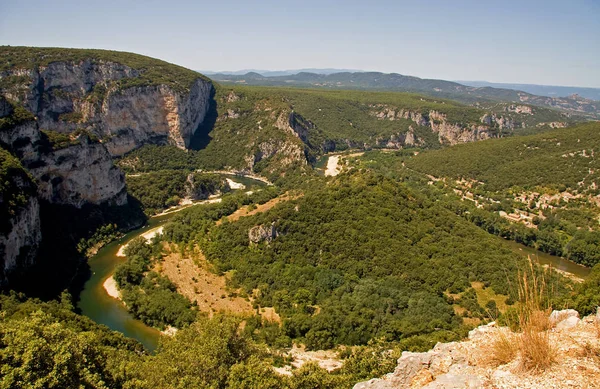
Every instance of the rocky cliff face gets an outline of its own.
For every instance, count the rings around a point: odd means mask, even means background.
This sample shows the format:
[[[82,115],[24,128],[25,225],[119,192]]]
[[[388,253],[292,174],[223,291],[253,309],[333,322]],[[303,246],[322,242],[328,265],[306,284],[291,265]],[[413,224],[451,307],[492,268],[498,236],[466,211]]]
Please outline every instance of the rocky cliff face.
[[[10,278],[11,273],[28,266],[33,262],[38,247],[41,241],[41,231],[39,203],[36,196],[36,187],[30,175],[28,175],[17,159],[6,151],[0,148],[0,193],[0,287],[4,286]]]
[[[86,203],[97,204],[108,203],[114,205],[122,205],[127,202],[124,175],[114,164],[111,156],[103,145],[97,142],[92,142],[88,136],[84,134],[75,137],[69,146],[57,149],[53,149],[35,121],[27,121],[4,131],[0,131],[0,143],[16,155],[36,180],[39,197],[52,203],[70,205],[80,208]]]
[[[192,86],[188,94],[177,93],[167,86],[159,86],[137,87],[108,93],[101,105],[86,104],[81,107],[84,122],[91,123],[105,141],[106,146],[112,156],[120,156],[146,143],[156,141],[167,141],[183,149],[189,147],[191,139],[204,118],[208,110],[212,85],[204,80],[198,79]]]
[[[187,148],[209,110],[213,87],[211,82],[194,72],[160,61],[131,54],[88,50],[48,49],[3,47],[2,55],[6,60],[0,69],[0,152],[7,150],[19,159],[27,170],[26,176],[35,181],[26,200],[18,209],[12,209],[0,232],[0,256],[4,265],[0,270],[0,283],[8,279],[3,275],[17,268],[25,268],[33,263],[41,239],[40,226],[40,203],[60,204],[81,208],[85,205],[125,205],[127,201],[124,174],[113,163],[113,157],[122,155],[149,142],[171,143],[180,148]],[[0,200],[0,209],[10,203],[5,198]]]
[[[407,110],[380,104],[370,106],[371,110],[370,114],[381,120],[397,120],[404,119],[413,121],[417,126],[430,127],[433,132],[437,134],[441,144],[455,145],[455,144],[488,139],[495,136],[495,131],[491,128],[492,124],[492,120],[486,116],[480,120],[486,125],[478,125],[474,124],[468,125],[453,123],[448,120],[447,115],[434,110],[424,113],[411,110]],[[398,148],[404,146],[409,146],[420,145],[420,140],[414,135],[414,129],[410,128],[406,133],[395,135],[386,142],[385,147]],[[501,128],[509,128],[509,125]]]
[[[495,126],[501,130],[512,130],[523,127],[525,126],[521,123],[518,123],[512,118],[499,115],[493,113],[491,114],[485,114],[481,119],[481,123],[482,123],[488,126]],[[522,110],[514,112],[521,113],[526,112]]]
[[[38,181],[38,196],[54,204],[66,204],[81,208],[85,203],[96,204],[107,203],[111,205],[123,205],[127,203],[127,195],[125,187],[125,181],[123,172],[113,164],[112,158],[103,145],[91,142],[86,136],[80,136],[79,144],[40,155],[38,162],[29,169]]]
[[[261,225],[255,226],[250,229],[248,233],[249,242],[256,244],[261,242],[265,242],[269,243],[273,241],[279,234],[275,226],[275,221],[270,225]]]
[[[208,112],[213,88],[210,82],[199,76],[184,87],[176,82],[156,83],[143,78],[143,70],[138,70],[120,63],[93,58],[83,60],[57,61],[41,66],[21,65],[0,72],[0,80],[4,81],[0,94],[22,105],[37,119],[0,131],[0,142],[16,154],[38,180],[40,197],[54,203],[69,204],[80,208],[84,203],[121,205],[127,202],[123,174],[112,164],[111,157],[120,156],[148,142],[169,142],[181,148],[186,148]],[[44,136],[39,130],[52,131],[76,138],[75,132],[89,134],[72,140],[71,144],[56,150],[44,146]],[[11,105],[3,97],[0,106],[0,117],[12,114]],[[90,137],[98,138],[101,142],[91,141]]]
[[[9,282],[11,273],[27,268],[33,264],[37,250],[42,239],[41,228],[39,202],[35,196],[30,196],[27,201],[26,205],[15,215],[9,220],[10,226],[10,231],[6,234],[0,234],[0,260],[2,260],[0,271],[0,288]]]
[[[84,128],[100,137],[111,155],[120,156],[150,141],[169,142],[181,148],[188,147],[192,137],[208,112],[210,96],[213,88],[211,83],[199,77],[185,92],[179,91],[168,85],[146,85],[122,87],[122,81],[141,76],[139,71],[118,63],[88,59],[78,62],[54,62],[44,67],[37,67],[32,69],[18,68],[0,73],[0,79],[14,79],[18,77],[21,81],[0,91],[8,98],[20,102],[37,117],[40,128],[66,133],[71,132],[77,128]]]

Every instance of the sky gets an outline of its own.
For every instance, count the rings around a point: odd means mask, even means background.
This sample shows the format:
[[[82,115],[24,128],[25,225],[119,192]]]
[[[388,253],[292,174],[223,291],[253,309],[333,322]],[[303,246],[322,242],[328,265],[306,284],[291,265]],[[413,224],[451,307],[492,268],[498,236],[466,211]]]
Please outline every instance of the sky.
[[[419,1],[357,0],[333,1],[326,0],[276,1],[227,0],[209,1],[148,0],[56,1],[0,0],[0,45],[14,45],[95,48],[130,51],[158,58],[196,70],[229,70],[252,69],[281,70],[307,68],[339,68],[389,72],[428,78],[593,87],[600,87],[600,0],[477,0],[423,0]]]

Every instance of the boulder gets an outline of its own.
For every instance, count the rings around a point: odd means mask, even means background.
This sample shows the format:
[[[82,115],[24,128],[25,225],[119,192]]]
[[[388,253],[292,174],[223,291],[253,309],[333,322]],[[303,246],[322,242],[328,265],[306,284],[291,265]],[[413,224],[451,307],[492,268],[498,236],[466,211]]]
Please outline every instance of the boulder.
[[[248,233],[249,241],[256,244],[265,241],[269,243],[277,237],[278,233],[275,227],[275,221],[270,225],[261,225],[255,226],[250,229]]]
[[[556,326],[557,329],[562,330],[572,328],[576,326],[580,321],[579,317],[571,316],[559,322]]]
[[[550,318],[550,325],[555,326],[562,321],[568,318],[573,317],[579,318],[579,314],[576,310],[570,309],[567,309],[563,310],[555,310],[551,313]]]

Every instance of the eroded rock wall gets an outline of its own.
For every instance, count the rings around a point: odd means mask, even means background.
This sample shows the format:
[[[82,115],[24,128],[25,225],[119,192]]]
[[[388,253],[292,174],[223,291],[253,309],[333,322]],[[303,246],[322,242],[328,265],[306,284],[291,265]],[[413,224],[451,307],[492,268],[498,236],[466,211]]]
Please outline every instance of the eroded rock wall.
[[[192,85],[183,92],[166,85],[144,85],[123,87],[119,84],[123,79],[141,76],[139,71],[115,62],[85,60],[80,62],[54,62],[47,66],[30,69],[14,69],[0,73],[0,78],[11,77],[21,77],[28,81],[0,90],[8,98],[21,103],[36,116],[40,129],[62,132],[71,132],[78,128],[83,128],[99,136],[112,156],[120,156],[148,142],[169,142],[181,148],[187,148],[196,130],[203,121],[209,109],[213,84],[199,77]]]

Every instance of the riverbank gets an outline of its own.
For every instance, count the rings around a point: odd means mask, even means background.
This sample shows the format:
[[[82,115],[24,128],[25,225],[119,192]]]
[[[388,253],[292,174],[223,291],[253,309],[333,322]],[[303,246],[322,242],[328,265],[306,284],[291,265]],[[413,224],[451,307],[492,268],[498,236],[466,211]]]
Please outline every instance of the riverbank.
[[[151,218],[155,218],[172,214],[173,213],[179,212],[190,207],[198,205],[218,203],[223,200],[220,198],[213,198],[206,200],[201,200],[196,202],[182,203],[169,208],[162,212],[151,216]]]
[[[338,168],[340,157],[339,155],[333,155],[335,156],[331,156],[328,158],[327,165],[325,171],[325,176],[336,176],[340,173],[341,169]]]
[[[201,169],[197,171],[201,173],[212,174],[219,174],[237,176],[247,178],[261,182],[268,185],[273,185],[273,183],[264,177],[249,173],[241,171],[237,171],[219,170],[205,171]]]
[[[342,165],[348,162],[344,159],[359,156],[364,154],[364,152],[353,152],[349,153],[347,152],[342,154],[333,154],[328,156],[327,163],[324,172],[324,176],[337,176],[342,170]]]
[[[142,237],[148,241],[149,241],[155,237],[163,232],[164,228],[165,227],[161,226],[150,230],[144,233],[139,235],[139,237]],[[125,257],[125,250],[129,243],[129,242],[120,247],[116,255],[119,257]]]
[[[89,270],[89,277],[79,295],[77,306],[81,313],[98,323],[108,327],[142,343],[147,350],[152,351],[157,347],[161,332],[154,328],[150,327],[133,317],[121,300],[118,300],[118,289],[112,277],[117,266],[124,261],[124,246],[138,236],[143,235],[146,239],[150,239],[163,231],[162,227],[178,212],[193,206],[221,202],[220,198],[209,199],[171,208],[162,213],[148,218],[146,225],[129,232],[117,240],[106,245],[88,260]],[[234,181],[240,182],[248,189],[252,190],[266,185],[264,181],[238,176],[230,178]],[[175,329],[167,329],[162,333],[173,333]],[[116,255],[120,252],[120,256]]]
[[[121,300],[121,295],[116,282],[113,276],[112,275],[108,278],[107,278],[103,284],[103,287],[106,292],[109,296],[119,300]]]
[[[241,183],[238,183],[229,178],[226,178],[226,180],[230,188],[234,190],[239,189],[245,189],[245,185]]]
[[[573,280],[575,282],[583,282],[591,272],[591,268],[581,265],[562,257],[554,256],[516,242],[499,237],[497,238],[510,247],[512,251],[524,257],[528,257],[534,260],[535,262],[544,267],[550,267],[554,270]]]

